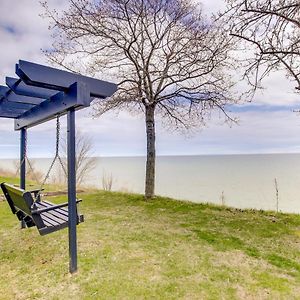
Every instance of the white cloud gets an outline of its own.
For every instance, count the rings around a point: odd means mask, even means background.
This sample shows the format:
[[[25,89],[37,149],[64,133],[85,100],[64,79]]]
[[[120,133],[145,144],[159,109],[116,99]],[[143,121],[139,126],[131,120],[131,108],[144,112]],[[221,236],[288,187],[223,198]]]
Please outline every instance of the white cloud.
[[[300,118],[289,110],[269,111],[254,111],[239,112],[240,125],[236,125],[231,128],[225,125],[220,126],[220,120],[214,119],[208,127],[188,138],[178,133],[166,131],[158,123],[157,128],[157,151],[159,155],[238,153],[279,152],[300,152],[300,137],[299,133]],[[40,49],[49,47],[51,43],[50,33],[48,29],[48,20],[43,19],[38,16],[41,12],[40,4],[35,0],[18,1],[14,0],[1,0],[0,5],[1,16],[0,25],[0,37],[1,41],[0,56],[0,83],[5,83],[5,76],[14,76],[14,65],[19,59],[23,59],[43,63],[47,63]],[[95,144],[95,154],[100,155],[145,155],[145,126],[142,116],[134,117],[124,112],[117,115],[109,113],[98,119],[91,119],[88,110],[77,112],[77,127],[84,133],[92,136]],[[283,73],[275,73],[264,82],[265,90],[257,94],[254,100],[254,104],[288,105],[297,103],[300,96],[294,93],[293,84],[286,80]],[[50,156],[54,153],[55,139],[55,120],[30,129],[28,138],[30,156]],[[0,119],[0,158],[7,157],[17,157],[19,153],[18,145],[19,141],[19,133],[13,131],[13,120]],[[209,1],[204,2],[204,9],[215,12],[225,6],[224,2],[220,0]],[[66,5],[67,1],[50,1],[51,6],[60,9]],[[65,119],[62,118],[62,132],[66,129]]]
[[[199,1],[200,0],[196,1],[202,3],[203,8],[204,12],[213,13],[217,13],[219,11],[224,10],[226,6],[225,1],[221,0],[207,0]]]

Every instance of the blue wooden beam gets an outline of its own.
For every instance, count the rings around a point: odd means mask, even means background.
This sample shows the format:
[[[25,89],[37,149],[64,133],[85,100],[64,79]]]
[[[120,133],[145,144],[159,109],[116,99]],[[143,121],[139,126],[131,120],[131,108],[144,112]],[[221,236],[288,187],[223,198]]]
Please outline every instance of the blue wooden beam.
[[[19,79],[10,77],[6,77],[6,83],[9,88],[16,94],[26,96],[47,99],[57,93],[57,91],[48,89],[31,86],[26,85],[26,84]]]
[[[0,98],[4,97],[8,92],[10,89],[8,87],[4,86],[0,86]]]
[[[4,98],[4,100],[1,100],[0,103],[0,107],[6,109],[15,110],[23,113],[28,110],[34,107],[36,105],[25,103],[19,103],[8,101]]]
[[[16,64],[16,74],[28,85],[61,91],[67,90],[69,86],[75,82],[82,82],[86,84],[89,88],[91,97],[104,98],[111,96],[117,89],[117,85],[112,83],[73,73],[37,64],[26,61],[20,60],[18,64]]]
[[[89,90],[85,83],[79,82],[72,84],[66,93],[60,92],[56,94],[47,100],[29,110],[15,120],[15,130],[19,130],[22,128],[26,128],[34,126],[55,118],[58,115],[62,115],[67,113],[67,110],[73,107],[77,110],[86,107],[90,106],[92,100],[90,96]]]
[[[14,119],[18,117],[21,113],[15,110],[13,110],[2,108],[0,106],[0,118],[10,118]]]
[[[0,104],[1,104],[1,100],[6,100],[11,102],[20,103],[36,105],[41,103],[42,102],[46,100],[44,99],[38,98],[34,98],[20,95],[16,95],[15,93],[11,91],[10,93],[7,93],[7,95],[2,97],[0,100]]]

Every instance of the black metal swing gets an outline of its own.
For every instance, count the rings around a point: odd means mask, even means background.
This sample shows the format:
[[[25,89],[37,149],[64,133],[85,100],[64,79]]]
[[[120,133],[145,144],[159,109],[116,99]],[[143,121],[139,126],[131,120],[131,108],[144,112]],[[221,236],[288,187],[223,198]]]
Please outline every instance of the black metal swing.
[[[55,155],[45,176],[41,184],[39,189],[27,191],[6,183],[1,183],[1,188],[8,203],[12,211],[22,223],[23,227],[32,227],[36,226],[40,234],[41,235],[45,235],[59,230],[68,227],[69,213],[67,207],[69,203],[65,203],[56,205],[48,201],[42,200],[41,193],[46,182],[55,164],[56,160],[58,160],[67,179],[68,175],[59,153],[60,139],[60,120],[58,114],[56,121],[56,150]],[[27,156],[27,141],[25,141],[24,153],[24,157],[20,165],[26,160],[30,168],[34,171]],[[84,216],[79,214],[76,208],[77,220],[77,225],[82,222],[84,222]],[[76,204],[77,204],[83,200],[76,200]]]

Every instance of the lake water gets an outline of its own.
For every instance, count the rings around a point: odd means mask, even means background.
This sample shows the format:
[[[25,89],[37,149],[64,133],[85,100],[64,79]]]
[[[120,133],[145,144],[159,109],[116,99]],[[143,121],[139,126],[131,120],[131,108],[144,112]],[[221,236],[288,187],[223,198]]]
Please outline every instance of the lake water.
[[[277,210],[277,202],[275,177],[277,182],[278,196],[278,207],[280,211],[300,213],[300,154],[264,154],[262,155],[225,155],[203,156],[165,156],[157,158],[156,194],[184,200],[189,200],[195,202],[207,202],[226,205],[239,208],[251,208],[267,210]],[[97,159],[96,169],[87,177],[86,184],[93,186],[102,187],[102,178],[112,176],[113,180],[112,189],[137,193],[143,193],[144,187],[145,157],[107,157]],[[44,172],[50,164],[50,159],[35,159],[35,164],[37,168]],[[13,169],[13,160],[0,160],[0,168]]]

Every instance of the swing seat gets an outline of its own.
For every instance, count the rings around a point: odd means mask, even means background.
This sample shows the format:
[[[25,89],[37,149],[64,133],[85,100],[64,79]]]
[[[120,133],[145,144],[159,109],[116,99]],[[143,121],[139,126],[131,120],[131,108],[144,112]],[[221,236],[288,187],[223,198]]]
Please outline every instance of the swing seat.
[[[9,184],[5,183],[1,183],[1,187],[5,197],[13,213],[17,216],[19,220],[25,223],[27,227],[31,227],[36,226],[40,234],[41,235],[45,235],[59,230],[68,227],[68,223],[69,215],[67,205],[68,207],[68,203],[59,204],[57,205],[47,201],[35,201],[33,197],[37,194],[37,190],[31,191],[26,191]],[[77,224],[85,221],[83,215],[79,215],[77,210]],[[77,200],[76,203],[83,201],[81,200]]]

